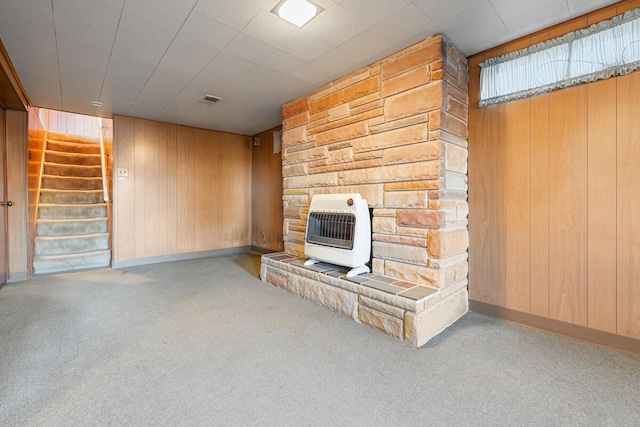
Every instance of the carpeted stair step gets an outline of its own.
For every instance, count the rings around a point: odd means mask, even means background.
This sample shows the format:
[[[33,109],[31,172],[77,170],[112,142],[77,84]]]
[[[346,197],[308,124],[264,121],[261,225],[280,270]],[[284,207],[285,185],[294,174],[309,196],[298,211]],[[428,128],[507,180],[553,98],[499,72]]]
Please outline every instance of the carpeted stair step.
[[[101,165],[101,159],[100,155],[92,154],[85,154],[69,153],[47,150],[45,153],[45,161],[47,162],[63,164],[88,165]]]
[[[100,154],[100,144],[81,143],[62,141],[52,140],[50,137],[47,141],[46,149],[51,151],[64,152],[87,154]]]
[[[60,141],[65,141],[77,143],[94,144],[98,144],[100,140],[98,136],[90,136],[75,134],[71,134],[52,131],[48,131],[47,136],[48,139]]]
[[[103,185],[101,177],[67,177],[51,175],[43,175],[42,180],[42,188],[57,189],[63,189],[92,190],[101,189]]]
[[[109,267],[111,258],[111,254],[110,250],[102,250],[76,254],[41,256],[35,256],[33,260],[34,274],[44,274],[55,273],[85,269],[94,269],[98,268]]]
[[[36,222],[36,236],[72,236],[93,234],[100,233],[107,233],[108,229],[106,216],[103,218],[72,219],[38,219]]]
[[[39,236],[35,238],[34,251],[34,256],[58,255],[67,254],[73,254],[109,249],[109,237],[107,233],[97,233],[80,236]]]
[[[103,190],[67,190],[45,189],[41,189],[40,196],[40,203],[49,204],[95,204],[104,202],[103,195]]]
[[[80,205],[66,204],[48,204],[40,203],[38,210],[38,219],[67,219],[90,218],[101,218],[107,216],[106,203]]]
[[[44,164],[44,174],[48,175],[82,177],[102,177],[102,169],[101,165],[90,166],[70,164],[65,164],[46,162]]]

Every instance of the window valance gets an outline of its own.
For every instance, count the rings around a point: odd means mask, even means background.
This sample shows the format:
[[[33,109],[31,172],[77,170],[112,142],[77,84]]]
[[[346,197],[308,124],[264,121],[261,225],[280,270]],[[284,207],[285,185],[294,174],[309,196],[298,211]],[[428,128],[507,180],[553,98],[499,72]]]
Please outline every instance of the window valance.
[[[571,32],[559,38],[537,44],[513,53],[489,59],[481,63],[480,88],[480,107],[501,103],[583,83],[629,73],[640,69],[640,8],[594,25],[587,29]]]

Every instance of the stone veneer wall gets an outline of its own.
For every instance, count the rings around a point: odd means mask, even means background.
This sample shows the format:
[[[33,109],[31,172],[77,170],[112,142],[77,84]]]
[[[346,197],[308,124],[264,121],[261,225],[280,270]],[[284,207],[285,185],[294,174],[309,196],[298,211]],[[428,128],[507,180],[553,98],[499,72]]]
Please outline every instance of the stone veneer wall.
[[[468,118],[468,60],[442,36],[434,36],[288,103],[283,106],[283,160],[284,246],[287,253],[302,255],[304,251],[304,234],[309,203],[313,194],[359,192],[373,208],[373,272],[454,292],[467,288],[468,210],[467,198]]]

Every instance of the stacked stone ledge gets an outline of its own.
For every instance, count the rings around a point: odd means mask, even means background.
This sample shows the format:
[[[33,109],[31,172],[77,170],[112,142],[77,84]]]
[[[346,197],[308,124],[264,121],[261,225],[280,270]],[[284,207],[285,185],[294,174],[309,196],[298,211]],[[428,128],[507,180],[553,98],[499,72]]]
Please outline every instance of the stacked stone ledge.
[[[466,312],[468,304],[466,292],[448,293],[440,291],[418,301],[387,293],[339,278],[320,273],[288,263],[274,260],[263,256],[261,268],[261,279],[266,282],[319,304],[323,305],[336,312],[378,329],[401,340],[420,347]]]
[[[302,255],[304,250],[304,234],[309,203],[314,194],[354,192],[360,193],[373,209],[373,272],[391,277],[432,286],[444,293],[466,292],[468,265],[467,260],[468,238],[467,224],[468,92],[468,67],[466,58],[440,35],[419,43],[323,87],[283,106],[283,192],[284,215],[283,232],[286,253]]]

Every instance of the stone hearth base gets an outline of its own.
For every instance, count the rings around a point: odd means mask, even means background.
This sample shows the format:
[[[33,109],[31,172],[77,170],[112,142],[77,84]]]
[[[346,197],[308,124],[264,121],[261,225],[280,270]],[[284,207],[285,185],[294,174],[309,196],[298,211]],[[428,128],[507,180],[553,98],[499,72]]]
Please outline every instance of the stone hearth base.
[[[454,322],[468,311],[468,294],[466,284],[460,288],[451,287],[441,290],[425,286],[371,273],[349,278],[345,277],[347,269],[326,263],[322,263],[311,266],[302,266],[306,258],[282,253],[262,255],[261,280],[328,307],[332,310],[352,318],[360,323],[365,323],[416,346],[421,346]]]

